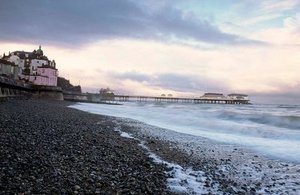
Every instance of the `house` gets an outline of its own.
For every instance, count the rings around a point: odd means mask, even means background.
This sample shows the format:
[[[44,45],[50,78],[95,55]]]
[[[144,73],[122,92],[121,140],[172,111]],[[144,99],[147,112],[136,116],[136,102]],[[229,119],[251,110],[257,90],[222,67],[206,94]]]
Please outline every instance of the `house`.
[[[204,95],[199,98],[206,99],[220,99],[227,98],[221,93],[205,93]]]
[[[18,79],[18,75],[20,71],[20,68],[18,66],[11,62],[1,59],[0,60],[0,76],[3,76],[8,77],[14,79]]]
[[[231,93],[233,94],[228,94],[228,96],[230,99],[237,100],[249,100],[248,95],[244,94]]]
[[[37,66],[37,70],[35,74],[29,76],[29,81],[35,85],[50,86],[57,86],[57,84],[58,70],[53,66],[47,65],[43,65],[38,67]]]

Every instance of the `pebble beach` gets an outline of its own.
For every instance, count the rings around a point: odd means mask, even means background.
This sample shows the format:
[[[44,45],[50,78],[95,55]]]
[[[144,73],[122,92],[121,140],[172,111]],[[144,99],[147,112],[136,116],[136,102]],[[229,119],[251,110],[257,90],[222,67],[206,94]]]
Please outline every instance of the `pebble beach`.
[[[71,103],[60,101],[32,100],[11,100],[0,103],[0,194],[171,194],[167,189],[166,183],[165,166],[154,163],[136,141],[121,137],[119,133],[113,130],[115,125],[109,117],[90,114],[66,107]]]
[[[0,194],[299,194],[300,167],[297,163],[274,160],[244,149],[238,146],[219,143],[206,139],[155,127],[135,120],[92,114],[72,108],[76,103],[61,101],[31,100],[11,100],[0,103],[0,163],[1,173]]]

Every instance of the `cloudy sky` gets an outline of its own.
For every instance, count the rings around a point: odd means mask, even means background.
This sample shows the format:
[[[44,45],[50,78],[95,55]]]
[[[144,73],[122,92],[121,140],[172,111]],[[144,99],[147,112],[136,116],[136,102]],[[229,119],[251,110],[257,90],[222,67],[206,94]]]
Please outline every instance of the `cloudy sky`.
[[[205,92],[242,93],[249,94],[256,102],[283,103],[300,103],[300,0],[240,0],[110,0],[62,0],[58,1],[46,0],[2,0],[0,7],[0,53],[18,50],[32,51],[42,45],[45,54],[51,59],[55,59],[59,69],[60,75],[70,79],[73,84],[80,84],[85,91],[94,92],[103,87],[110,87],[120,94],[159,95],[163,93],[171,93],[176,96],[198,97]]]

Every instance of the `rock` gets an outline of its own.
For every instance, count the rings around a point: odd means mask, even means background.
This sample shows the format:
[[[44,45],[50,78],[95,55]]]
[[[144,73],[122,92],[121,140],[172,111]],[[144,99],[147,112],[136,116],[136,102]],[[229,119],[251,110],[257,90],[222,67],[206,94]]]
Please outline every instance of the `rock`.
[[[74,188],[76,190],[80,190],[82,188],[78,185],[75,185]]]

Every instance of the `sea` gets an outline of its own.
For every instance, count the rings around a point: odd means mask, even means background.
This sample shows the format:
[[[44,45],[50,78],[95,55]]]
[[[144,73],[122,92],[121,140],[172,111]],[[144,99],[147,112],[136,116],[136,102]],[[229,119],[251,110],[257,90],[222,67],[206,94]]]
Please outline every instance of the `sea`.
[[[261,104],[243,105],[213,104],[172,103],[130,102],[126,102],[122,105],[97,104],[85,103],[78,103],[70,107],[93,113],[137,120],[144,123],[173,131],[196,136],[200,136],[211,140],[215,142],[237,145],[249,149],[273,159],[295,162],[300,163],[300,105],[265,105]]]

